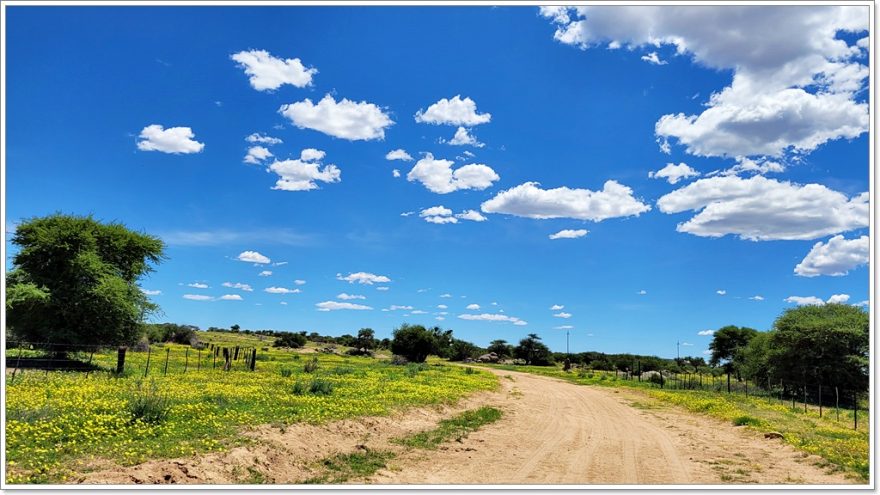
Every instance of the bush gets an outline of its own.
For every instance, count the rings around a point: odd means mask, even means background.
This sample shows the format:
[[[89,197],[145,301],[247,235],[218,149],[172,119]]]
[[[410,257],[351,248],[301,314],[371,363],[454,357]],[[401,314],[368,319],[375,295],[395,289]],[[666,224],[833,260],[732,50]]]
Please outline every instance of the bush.
[[[435,348],[435,338],[433,334],[424,327],[420,325],[413,325],[403,324],[393,332],[393,339],[391,345],[392,352],[405,357],[408,361],[420,363],[425,361],[427,357]]]
[[[306,393],[306,389],[305,385],[302,381],[298,380],[294,383],[294,384],[291,390],[291,392],[295,395],[303,395]]]
[[[392,355],[391,361],[391,364],[396,365],[405,365],[409,363],[409,362],[405,357],[401,356],[394,354],[396,355]]]
[[[132,417],[132,421],[140,420],[150,424],[159,424],[166,420],[170,410],[170,406],[166,396],[162,395],[158,392],[158,388],[154,382],[150,382],[150,385],[146,387],[140,382],[129,398],[128,407],[130,413]]]
[[[330,395],[333,391],[333,384],[326,380],[319,378],[315,378],[311,383],[309,388],[309,392],[314,395]]]
[[[306,373],[312,373],[316,371],[319,367],[319,363],[317,358],[315,357],[314,357],[304,365],[303,371]]]
[[[293,375],[293,370],[287,367],[284,367],[280,369],[280,373],[282,377],[287,378]]]
[[[346,354],[352,356],[360,356],[373,357],[373,352],[367,349],[359,348],[351,348],[346,351]]]
[[[423,363],[409,363],[406,365],[405,372],[406,376],[413,377],[421,371],[427,370],[427,365]]]
[[[304,333],[295,333],[289,332],[283,334],[277,338],[274,344],[275,347],[281,347],[300,348],[306,345],[307,340]]]

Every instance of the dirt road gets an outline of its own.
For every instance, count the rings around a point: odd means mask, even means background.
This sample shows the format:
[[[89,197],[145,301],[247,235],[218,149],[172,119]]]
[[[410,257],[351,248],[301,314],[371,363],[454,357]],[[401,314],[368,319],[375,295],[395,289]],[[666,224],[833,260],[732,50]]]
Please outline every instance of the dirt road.
[[[493,402],[504,411],[503,419],[472,434],[461,443],[437,452],[413,452],[369,480],[374,483],[555,484],[662,484],[771,483],[848,484],[854,482],[839,474],[827,474],[814,465],[818,458],[808,457],[777,440],[767,440],[759,433],[666,407],[636,391],[582,386],[529,374],[498,371],[504,389]]]
[[[298,483],[319,474],[320,459],[364,449],[395,452],[396,457],[369,479],[351,482],[379,484],[761,484],[845,484],[860,483],[841,474],[830,474],[818,466],[822,459],[799,452],[777,439],[767,440],[760,433],[670,407],[634,390],[581,386],[549,378],[514,372],[494,371],[500,378],[500,390],[471,397],[454,406],[414,409],[388,417],[363,418],[321,425],[264,426],[243,432],[255,441],[229,451],[190,458],[154,461],[131,467],[103,466],[74,480],[81,483],[176,484]],[[434,428],[439,420],[485,405],[501,408],[503,417],[460,440],[441,445],[438,450],[407,449],[390,441],[405,435]]]

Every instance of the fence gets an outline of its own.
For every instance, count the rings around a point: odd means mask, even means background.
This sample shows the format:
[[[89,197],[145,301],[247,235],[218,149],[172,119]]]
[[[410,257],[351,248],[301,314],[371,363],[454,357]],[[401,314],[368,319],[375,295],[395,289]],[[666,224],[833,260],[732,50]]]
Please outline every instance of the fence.
[[[87,345],[25,342],[14,341],[6,343],[5,357],[7,370],[11,370],[10,380],[14,382],[16,375],[25,370],[36,370],[47,374],[51,371],[68,371],[83,372],[88,375],[94,372],[112,373],[122,375],[140,374],[144,377],[157,375],[182,374],[189,372],[242,370],[254,371],[261,356],[256,347],[224,345],[209,343],[198,346],[187,346],[171,344],[155,344],[143,347],[122,347],[93,344]]]
[[[678,390],[707,391],[717,393],[740,394],[764,399],[784,405],[789,405],[790,409],[816,412],[821,417],[832,413],[837,421],[841,421],[841,410],[845,421],[853,421],[853,428],[857,430],[859,425],[860,401],[867,397],[866,393],[842,388],[832,385],[805,382],[769,381],[764,387],[746,380],[737,380],[729,375],[719,375],[699,373],[679,373],[650,371],[641,373],[630,370],[599,371],[580,368],[577,372],[582,376],[590,373],[614,377],[619,380],[643,382],[659,389]],[[640,369],[637,364],[634,369]]]

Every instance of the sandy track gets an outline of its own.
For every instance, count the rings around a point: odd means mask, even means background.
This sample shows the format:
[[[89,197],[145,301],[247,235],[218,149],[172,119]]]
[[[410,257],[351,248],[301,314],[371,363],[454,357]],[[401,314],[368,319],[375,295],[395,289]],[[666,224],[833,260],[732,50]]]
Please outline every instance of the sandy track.
[[[435,452],[410,452],[369,480],[373,483],[480,484],[660,484],[773,483],[846,484],[854,482],[839,474],[827,474],[814,465],[819,458],[808,457],[777,440],[767,440],[757,433],[662,405],[636,391],[580,386],[554,379],[521,373],[495,371],[501,378],[503,391],[491,402],[505,412],[501,420],[474,433],[460,443]]]
[[[134,467],[105,466],[75,479],[78,483],[161,484],[235,484],[255,481],[284,484],[300,482],[317,474],[316,461],[337,454],[366,449],[394,451],[398,456],[369,480],[351,480],[356,483],[405,484],[735,484],[747,483],[850,484],[858,482],[839,474],[830,474],[815,465],[822,460],[797,451],[780,440],[767,440],[759,433],[664,405],[635,390],[580,386],[559,380],[522,373],[491,370],[500,377],[501,387],[497,392],[475,394],[454,406],[412,409],[389,417],[362,418],[321,425],[294,425],[281,429],[267,425],[243,432],[255,442],[228,451],[189,458],[151,461]],[[391,439],[435,427],[439,420],[486,404],[500,408],[504,417],[459,441],[441,445],[438,450],[407,449],[392,443]]]

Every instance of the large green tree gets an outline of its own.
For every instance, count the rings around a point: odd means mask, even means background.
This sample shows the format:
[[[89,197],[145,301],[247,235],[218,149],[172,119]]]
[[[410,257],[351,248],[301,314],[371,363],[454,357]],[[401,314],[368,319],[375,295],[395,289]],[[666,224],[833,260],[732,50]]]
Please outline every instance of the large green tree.
[[[13,259],[13,267],[7,275],[7,324],[13,338],[30,342],[60,344],[53,349],[63,352],[66,345],[83,344],[119,345],[133,343],[142,334],[145,316],[158,309],[137,286],[137,281],[163,259],[163,242],[156,237],[132,231],[118,223],[102,223],[89,216],[55,215],[30,219],[18,225],[11,241],[20,249]]]
[[[428,355],[436,352],[437,345],[434,332],[427,330],[424,326],[403,324],[393,332],[393,339],[391,342],[391,351],[395,354],[405,357],[408,361],[415,362],[424,362]]]
[[[537,365],[541,366],[551,364],[552,360],[552,355],[548,347],[540,341],[542,339],[536,334],[528,334],[528,336],[520,341],[518,346],[514,348],[513,353],[516,358],[523,359],[529,365]]]
[[[746,347],[751,339],[758,333],[756,330],[746,327],[738,327],[733,325],[729,325],[721,328],[714,333],[714,337],[709,346],[711,353],[710,365],[717,366],[723,363],[725,371],[729,374],[735,372],[739,379],[741,366],[740,351]]]

